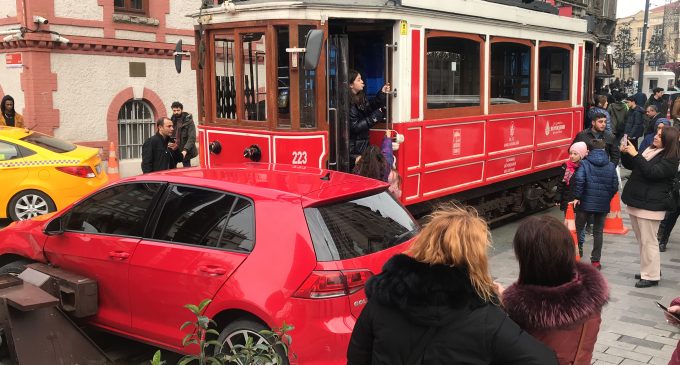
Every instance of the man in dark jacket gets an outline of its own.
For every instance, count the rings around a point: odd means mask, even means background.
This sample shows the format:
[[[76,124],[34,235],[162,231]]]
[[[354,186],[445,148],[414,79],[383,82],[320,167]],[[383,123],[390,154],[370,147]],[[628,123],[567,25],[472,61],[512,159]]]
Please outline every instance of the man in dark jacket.
[[[625,132],[626,121],[628,113],[628,108],[624,100],[626,98],[626,94],[619,92],[614,93],[615,102],[609,104],[608,109],[611,118],[612,132],[615,136],[616,141],[620,141],[623,136]]]
[[[620,158],[619,144],[612,133],[606,130],[606,115],[599,113],[597,113],[593,116],[592,127],[581,131],[576,137],[572,143],[581,142],[585,142],[589,150],[593,150],[592,141],[598,139],[604,139],[606,146],[606,150],[610,160],[614,165],[618,165]]]
[[[667,101],[663,98],[664,92],[663,88],[658,87],[653,89],[653,95],[645,102],[644,109],[646,110],[648,106],[652,105],[656,106],[657,110],[661,115],[661,117],[666,117],[668,109]]]
[[[661,118],[665,118],[665,116],[658,112],[657,106],[652,104],[653,105],[648,105],[645,109],[646,119],[644,125],[643,137],[650,133],[656,133],[655,126],[657,125],[657,121]]]
[[[643,135],[643,118],[645,113],[641,106],[640,101],[644,101],[644,94],[638,93],[627,98],[626,99],[629,111],[624,132],[637,148],[638,142],[638,138]]]
[[[590,259],[593,266],[600,270],[600,261],[603,239],[603,231],[605,219],[610,210],[610,201],[618,190],[618,179],[615,165],[609,161],[605,148],[605,143],[602,139],[591,141],[592,148],[575,173],[575,186],[572,191],[575,199],[574,205],[576,212],[575,223],[579,239],[578,246],[581,254],[583,250],[583,242],[581,237],[586,237],[581,233],[585,227],[588,214],[593,216],[593,235],[594,243]]]
[[[606,95],[597,95],[595,98],[596,105],[588,110],[587,119],[592,123],[595,114],[604,114],[606,117],[606,130],[613,133],[611,122],[611,116],[607,110],[608,104],[608,100]]]
[[[157,133],[146,140],[142,147],[142,160],[141,167],[143,173],[146,173],[171,169],[176,167],[176,162],[173,156],[173,152],[169,147],[170,138],[174,131],[172,121],[165,117],[156,120]]]
[[[175,161],[181,161],[184,167],[191,167],[191,159],[197,156],[196,139],[196,130],[191,113],[183,112],[183,106],[180,102],[176,101],[171,104],[172,112],[171,120],[172,120],[175,133],[175,143],[170,145],[170,147],[175,153]]]

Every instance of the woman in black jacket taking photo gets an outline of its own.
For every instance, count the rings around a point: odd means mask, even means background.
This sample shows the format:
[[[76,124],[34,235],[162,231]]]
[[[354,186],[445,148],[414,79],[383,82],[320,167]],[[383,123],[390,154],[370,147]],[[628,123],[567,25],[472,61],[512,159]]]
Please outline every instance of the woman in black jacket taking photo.
[[[355,324],[348,350],[348,365],[424,365],[491,364],[558,365],[554,352],[523,331],[501,308],[497,290],[488,269],[487,249],[490,245],[490,234],[486,223],[473,209],[453,206],[433,213],[430,222],[417,237],[407,255],[396,255],[385,264],[382,273],[368,280],[366,288],[368,302]]]
[[[633,229],[640,248],[640,274],[636,275],[637,282],[634,287],[644,288],[658,285],[660,278],[660,256],[657,235],[659,225],[667,210],[672,210],[676,204],[672,192],[673,180],[678,170],[678,162],[680,155],[679,133],[676,127],[666,127],[659,130],[653,141],[652,145],[645,149],[642,153],[638,153],[634,144],[628,143],[621,146],[623,167],[633,170],[622,192],[622,200],[627,207]]]

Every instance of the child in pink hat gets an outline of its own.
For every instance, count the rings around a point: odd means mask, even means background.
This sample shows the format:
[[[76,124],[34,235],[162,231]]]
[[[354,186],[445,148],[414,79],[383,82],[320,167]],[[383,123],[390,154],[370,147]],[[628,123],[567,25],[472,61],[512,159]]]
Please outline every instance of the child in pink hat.
[[[572,189],[575,184],[571,184],[576,171],[580,165],[580,161],[587,156],[588,152],[587,146],[585,142],[575,142],[569,149],[569,160],[561,166],[564,172],[563,177],[558,187],[558,198],[560,209],[561,210],[566,213],[568,203],[573,200],[573,194]]]

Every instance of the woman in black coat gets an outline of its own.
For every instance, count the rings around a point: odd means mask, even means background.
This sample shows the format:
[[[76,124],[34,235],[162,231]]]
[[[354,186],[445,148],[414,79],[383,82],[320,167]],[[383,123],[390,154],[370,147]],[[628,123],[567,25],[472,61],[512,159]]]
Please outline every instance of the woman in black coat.
[[[410,257],[406,255],[393,256],[384,266],[382,273],[370,279],[366,287],[368,302],[355,324],[348,350],[348,365],[402,365],[425,364],[429,365],[490,364],[557,365],[555,353],[520,329],[500,307],[495,284],[490,276],[486,251],[489,246],[489,232],[486,224],[472,208],[453,207],[434,212],[429,223],[421,232],[409,251]]]
[[[675,203],[672,192],[673,180],[678,170],[678,161],[680,154],[679,131],[674,127],[663,127],[655,136],[652,145],[639,154],[635,146],[631,143],[621,147],[622,155],[622,163],[625,168],[632,170],[631,174],[623,190],[622,201],[626,204],[636,238],[640,246],[640,274],[635,277],[640,280],[634,286],[644,288],[658,285],[660,278],[660,258],[657,234],[660,222],[664,217],[666,211],[674,209]]]
[[[355,70],[349,70],[350,107],[349,112],[350,133],[349,142],[350,159],[353,168],[355,160],[365,151],[369,144],[369,130],[377,122],[384,120],[385,116],[386,95],[390,90],[390,84],[385,84],[373,99],[369,100],[366,96],[364,89],[364,83],[359,72]]]

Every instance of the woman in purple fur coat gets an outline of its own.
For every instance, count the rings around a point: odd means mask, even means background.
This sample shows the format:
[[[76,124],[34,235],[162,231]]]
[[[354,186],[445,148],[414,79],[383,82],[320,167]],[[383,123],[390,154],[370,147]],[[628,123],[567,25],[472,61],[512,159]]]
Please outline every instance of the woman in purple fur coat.
[[[600,327],[602,307],[607,303],[609,296],[608,286],[603,276],[591,265],[576,262],[574,244],[569,231],[562,222],[551,216],[533,217],[528,218],[519,225],[513,243],[520,270],[518,281],[503,291],[502,298],[503,305],[508,314],[518,325],[555,351],[560,365],[590,365],[594,347]]]

